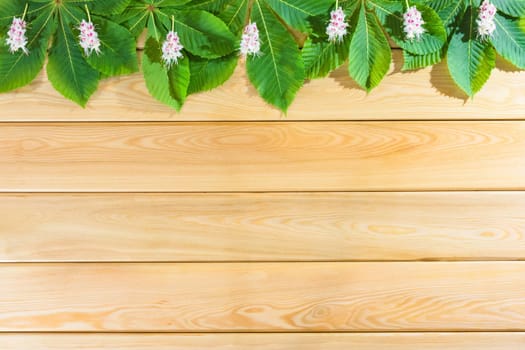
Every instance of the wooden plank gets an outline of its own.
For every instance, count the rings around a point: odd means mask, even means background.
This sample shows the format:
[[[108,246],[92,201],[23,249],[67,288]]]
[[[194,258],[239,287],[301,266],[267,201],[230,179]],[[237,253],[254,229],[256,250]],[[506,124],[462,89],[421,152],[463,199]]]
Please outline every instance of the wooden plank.
[[[306,193],[192,194],[29,194],[0,195],[0,262],[79,261],[235,261],[406,260],[525,259],[525,192],[422,192],[418,193]]]
[[[238,333],[236,334],[8,334],[0,335],[0,342],[3,350],[78,350],[203,350],[244,350],[248,349],[259,350],[337,350],[355,348],[361,350],[419,350],[423,349],[430,350],[521,350],[525,349],[525,333],[417,333],[335,334],[248,334]]]
[[[60,264],[5,264],[0,267],[0,331],[172,331],[176,332],[233,331],[253,331],[262,332],[285,331],[448,331],[525,330],[525,262],[371,263],[276,263],[150,264],[120,263]]]
[[[516,72],[506,64],[499,62],[500,69],[494,71],[485,88],[472,100],[467,100],[454,84],[444,64],[410,73],[401,72],[402,58],[400,51],[395,50],[391,72],[380,86],[368,95],[349,78],[346,67],[342,67],[326,78],[309,82],[299,93],[287,116],[283,116],[278,110],[268,107],[249,83],[243,66],[238,67],[232,79],[218,89],[207,93],[191,96],[180,114],[154,100],[148,93],[141,75],[137,74],[106,80],[100,84],[100,89],[94,96],[85,110],[66,100],[54,90],[43,73],[30,85],[11,93],[0,94],[0,121],[167,121],[268,120],[408,120],[473,119],[522,119],[525,106],[522,88],[525,82],[525,72]]]
[[[354,191],[469,190],[525,190],[525,122],[361,122],[231,123],[97,124],[89,123],[77,124],[17,123],[0,125],[0,191],[130,192],[167,191],[188,192],[229,191]]]

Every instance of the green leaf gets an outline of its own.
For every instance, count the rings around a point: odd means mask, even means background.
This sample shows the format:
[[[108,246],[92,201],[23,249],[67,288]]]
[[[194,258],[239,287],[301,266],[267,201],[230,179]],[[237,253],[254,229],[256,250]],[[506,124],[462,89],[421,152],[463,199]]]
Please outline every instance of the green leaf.
[[[455,28],[457,27],[458,23],[461,19],[461,15],[465,13],[466,7],[465,1],[453,0],[448,5],[446,4],[438,10],[438,14],[442,21],[448,36],[450,36]]]
[[[453,0],[430,0],[425,3],[425,4],[433,9],[438,12],[456,3],[464,2],[463,1]]]
[[[168,69],[162,62],[161,44],[150,36],[146,42],[142,64],[146,85],[151,95],[161,102],[166,104],[179,111],[181,108],[186,98],[190,77],[189,61],[187,57],[179,61]]]
[[[192,94],[204,91],[209,91],[223,84],[230,78],[234,71],[238,61],[238,57],[236,53],[233,53],[229,55],[216,59],[211,60],[195,57],[190,58],[190,70],[191,74],[190,83],[188,89],[188,94]]]
[[[218,14],[218,15],[230,29],[235,35],[240,34],[245,25],[247,18],[248,10],[248,6],[251,0],[231,0],[224,10]]]
[[[214,13],[218,13],[222,11],[231,0],[192,0],[188,7],[192,9],[196,9],[203,10]]]
[[[184,4],[185,5],[193,1],[191,0],[153,0],[155,1],[150,0],[145,2],[150,2],[154,4],[156,7],[161,8],[173,7],[180,8],[182,9]]]
[[[236,39],[224,22],[217,17],[205,11],[194,10],[190,11],[182,11],[175,13],[174,20],[175,29],[179,35],[182,43],[186,49],[194,55],[206,58],[216,58],[227,55],[234,51],[236,46]]]
[[[4,29],[3,28],[8,26],[12,23],[13,17],[22,17],[24,10],[25,5],[22,1],[8,0],[0,0],[0,28]]]
[[[492,70],[495,66],[496,53],[492,45],[487,41],[482,41],[477,39],[476,20],[477,14],[472,7],[469,7],[461,23],[452,36],[447,53],[447,59],[449,71],[453,79],[456,83],[467,95],[471,97],[481,89],[490,76]]]
[[[525,32],[523,24],[520,25],[520,19],[513,18],[497,13],[495,17],[496,30],[492,39],[492,43],[499,54],[519,68],[525,69]]]
[[[369,92],[379,84],[388,71],[391,63],[391,50],[388,42],[377,19],[372,12],[367,11],[364,5],[360,7],[355,31],[351,39],[349,59],[349,71],[350,75],[358,84]]]
[[[319,42],[315,42],[310,39],[307,40],[302,50],[302,56],[304,61],[306,76],[308,79],[312,79],[324,77],[344,63],[348,57],[350,44],[350,37],[346,36],[342,42],[331,42],[325,41]]]
[[[515,17],[521,17],[525,16],[525,0],[492,0],[492,2],[496,7],[500,11],[508,15]]]
[[[91,12],[99,14],[104,15],[115,15],[120,13],[126,9],[130,4],[130,0],[89,0],[85,2],[92,2]]]
[[[138,67],[136,51],[136,44],[134,39],[129,32],[123,27],[117,24],[94,16],[94,20],[101,43],[101,51],[99,55],[94,53],[87,58],[88,63],[93,67],[102,73],[107,76],[113,76],[132,73],[138,71]]]
[[[317,15],[327,13],[332,4],[332,0],[265,0],[279,16],[288,24],[295,28],[305,32],[309,31],[310,27],[308,19]]]
[[[447,39],[447,35],[441,19],[435,11],[429,7],[418,4],[417,8],[422,14],[423,19],[425,22],[424,26],[425,32],[420,39],[407,40],[403,28],[403,13],[405,9],[402,2],[389,0],[371,0],[370,3],[375,9],[378,16],[393,40],[403,49],[417,55],[423,55],[435,52],[441,50]]]
[[[143,8],[139,8],[131,8],[126,9],[122,14],[118,15],[113,18],[116,22],[126,27],[135,38],[139,36],[144,30],[147,24],[149,17],[150,12]]]
[[[282,25],[269,8],[260,0],[255,0],[252,12],[252,21],[256,22],[259,29],[262,55],[248,58],[247,67],[249,79],[256,88],[265,101],[279,108],[284,111],[286,111],[294,99],[297,92],[302,86],[304,82],[304,66],[301,58],[299,49],[294,39],[291,35]]]
[[[48,44],[53,28],[53,22],[51,21],[53,13],[51,10],[46,13],[41,13],[36,19],[32,21],[26,32],[28,43],[27,47],[29,51],[27,55],[20,50],[13,54],[9,52],[8,47],[4,45],[0,45],[0,92],[10,91],[18,88],[30,83],[38,74],[42,70],[46,56]]]
[[[188,95],[188,89],[190,81],[190,77],[191,73],[190,68],[189,58],[185,56],[176,63],[178,64],[174,64],[168,69],[169,87],[170,94],[182,107]]]
[[[54,88],[65,97],[75,102],[84,107],[92,94],[97,90],[99,78],[99,73],[88,64],[82,55],[81,50],[71,29],[65,24],[61,12],[58,27],[50,53],[47,68],[48,77]]]
[[[439,63],[442,59],[442,51],[436,51],[436,52],[424,55],[414,55],[407,51],[403,51],[404,62],[402,69],[404,71],[421,69]]]

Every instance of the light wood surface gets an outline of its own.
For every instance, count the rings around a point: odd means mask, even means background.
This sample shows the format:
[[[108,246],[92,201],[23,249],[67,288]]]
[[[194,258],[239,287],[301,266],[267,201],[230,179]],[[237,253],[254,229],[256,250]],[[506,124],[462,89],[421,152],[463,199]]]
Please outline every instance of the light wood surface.
[[[80,192],[174,191],[178,192],[209,191],[338,191],[485,190],[525,190],[525,122],[328,122],[311,122],[289,123],[218,123],[144,124],[0,124],[0,191],[11,192]]]
[[[307,82],[286,116],[265,104],[248,81],[242,64],[223,88],[190,97],[180,114],[149,97],[141,73],[105,81],[84,110],[55,93],[43,72],[30,86],[0,96],[0,350],[248,350],[525,350],[525,228],[525,99],[523,95],[525,72],[517,72],[501,61],[485,88],[473,100],[466,100],[452,82],[444,64],[417,72],[401,73],[401,52],[394,49],[394,63],[383,84],[367,95],[351,81],[344,66],[325,79]]]
[[[521,192],[423,192],[419,193],[299,193],[195,194],[0,194],[0,261],[9,262],[34,261],[246,261],[381,260],[439,260],[497,259],[502,260],[525,259],[525,194]]]
[[[368,95],[348,77],[347,67],[342,67],[326,78],[308,82],[299,93],[287,116],[265,104],[247,79],[244,66],[239,66],[234,75],[226,84],[214,91],[191,96],[182,112],[178,113],[156,101],[148,93],[141,73],[110,79],[102,82],[98,91],[92,98],[85,110],[66,100],[53,89],[43,73],[30,85],[11,93],[0,95],[0,121],[166,121],[269,120],[415,120],[470,119],[524,119],[525,104],[523,93],[524,72],[519,72],[501,61],[483,90],[470,101],[454,85],[444,64],[415,72],[401,72],[402,56],[399,50],[394,50],[394,62],[390,72],[381,85]]]
[[[446,333],[376,334],[238,334],[91,334],[0,334],[0,342],[3,350],[163,350],[275,350],[340,350],[347,349],[370,350],[519,350],[525,349],[525,333]]]
[[[444,331],[525,330],[525,262],[480,262],[340,263],[285,263],[139,264],[135,263],[119,264],[4,264],[0,270],[0,331],[257,331]]]

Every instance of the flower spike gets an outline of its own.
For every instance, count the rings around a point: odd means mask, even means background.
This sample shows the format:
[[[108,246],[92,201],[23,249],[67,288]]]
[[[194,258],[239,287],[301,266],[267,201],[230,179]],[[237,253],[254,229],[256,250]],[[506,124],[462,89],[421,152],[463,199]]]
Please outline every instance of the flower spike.
[[[162,48],[162,58],[168,70],[174,63],[177,64],[179,59],[183,57],[182,51],[184,48],[180,41],[180,39],[177,32],[174,31],[174,18],[172,15],[172,26],[171,31],[168,32],[166,39],[163,43]]]
[[[244,28],[240,45],[240,52],[242,57],[247,57],[245,56],[252,55],[257,56],[261,53],[260,49],[261,45],[257,25],[254,21],[254,23],[251,22]]]
[[[80,30],[79,39],[80,46],[84,49],[85,56],[90,56],[94,51],[97,55],[100,53],[100,49],[101,43],[98,37],[98,33],[96,32],[94,24],[92,23],[89,11],[86,4],[86,10],[88,17],[88,21],[83,19],[80,24],[78,28]]]
[[[411,6],[413,7],[408,7],[407,11],[403,15],[404,23],[404,27],[403,29],[408,40],[420,40],[422,36],[426,31],[424,27],[423,28],[424,21],[421,13],[416,6]]]
[[[496,13],[498,9],[488,0],[484,0],[480,8],[478,18],[476,22],[478,26],[477,31],[478,31],[478,35],[482,40],[486,40],[492,37],[496,29],[495,18]]]
[[[330,16],[330,22],[326,29],[326,33],[328,36],[328,40],[332,42],[341,42],[347,33],[347,28],[349,25],[345,20],[346,15],[341,7],[337,7],[335,10],[331,11]]]
[[[24,20],[28,7],[27,3],[22,18],[14,17],[11,25],[8,31],[7,36],[6,43],[9,47],[9,51],[13,54],[20,50],[27,55],[29,54],[27,47],[28,41],[26,35],[27,22]]]

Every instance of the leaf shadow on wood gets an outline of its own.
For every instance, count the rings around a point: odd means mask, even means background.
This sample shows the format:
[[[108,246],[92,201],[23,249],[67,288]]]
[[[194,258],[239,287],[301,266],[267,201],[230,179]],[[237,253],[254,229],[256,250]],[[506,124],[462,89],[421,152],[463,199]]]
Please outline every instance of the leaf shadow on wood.
[[[320,79],[331,79],[341,86],[345,90],[349,90],[353,93],[358,93],[367,94],[366,90],[356,83],[349,74],[348,67],[348,62],[346,62],[341,66],[333,71],[326,77]],[[373,93],[373,89],[371,93]]]
[[[501,71],[511,73],[515,73],[522,72],[522,70],[521,70],[503,58],[501,56],[497,55],[496,62],[496,69],[497,69]]]
[[[445,60],[433,66],[430,71],[430,81],[433,88],[443,95],[454,98],[458,99],[463,100],[464,104],[468,102],[469,98],[455,83],[449,73]]]

